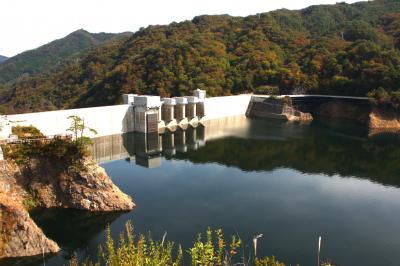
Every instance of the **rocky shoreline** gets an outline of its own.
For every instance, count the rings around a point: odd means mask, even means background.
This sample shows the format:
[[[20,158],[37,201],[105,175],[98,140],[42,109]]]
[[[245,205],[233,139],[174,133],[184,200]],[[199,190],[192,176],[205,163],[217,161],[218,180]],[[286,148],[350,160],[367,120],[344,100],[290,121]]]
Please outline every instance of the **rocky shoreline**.
[[[136,206],[130,197],[122,192],[113,183],[110,177],[105,173],[104,169],[99,166],[90,158],[85,158],[82,162],[82,168],[78,171],[69,171],[60,169],[51,161],[32,161],[27,165],[20,166],[11,161],[0,161],[0,258],[31,256],[46,253],[54,253],[60,250],[59,246],[53,241],[47,238],[43,232],[30,217],[28,210],[33,207],[38,208],[71,208],[96,212],[130,211]]]
[[[288,97],[280,98],[275,98],[259,97],[255,96],[252,99],[247,110],[246,115],[250,117],[279,119],[285,121],[292,121],[307,122],[316,119],[334,119],[345,120],[350,122],[367,126],[371,134],[387,132],[400,132],[400,112],[392,108],[388,107],[377,106],[367,101],[353,102],[341,99],[310,99],[302,98],[295,100]]]

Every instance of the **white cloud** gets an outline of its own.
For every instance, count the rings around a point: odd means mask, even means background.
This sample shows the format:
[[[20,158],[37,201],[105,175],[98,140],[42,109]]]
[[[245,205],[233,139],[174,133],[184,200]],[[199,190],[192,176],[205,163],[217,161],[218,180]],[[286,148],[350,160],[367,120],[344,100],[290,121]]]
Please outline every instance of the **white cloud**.
[[[297,1],[287,0],[206,0],[199,1],[191,0],[147,0],[141,1],[129,0],[26,0],[0,0],[0,54],[11,56],[28,49],[32,49],[56,39],[61,38],[73,31],[82,28],[92,32],[112,32],[135,31],[141,27],[145,27],[151,24],[167,24],[174,21],[178,22],[183,20],[190,19],[197,15],[208,14],[226,14],[242,16],[269,11],[281,8],[297,9],[316,4],[334,4],[337,0],[301,0]],[[350,3],[355,1],[345,1]]]

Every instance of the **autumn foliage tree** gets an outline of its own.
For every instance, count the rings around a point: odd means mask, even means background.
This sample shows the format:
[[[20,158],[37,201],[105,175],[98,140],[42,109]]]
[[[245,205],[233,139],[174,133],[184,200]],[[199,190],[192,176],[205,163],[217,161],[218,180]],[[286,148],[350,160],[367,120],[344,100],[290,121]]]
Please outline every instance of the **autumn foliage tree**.
[[[150,26],[139,30],[130,37],[113,41],[89,51],[73,62],[65,62],[50,73],[35,75],[8,86],[0,91],[0,103],[8,113],[116,104],[121,102],[121,93],[156,94],[163,96],[178,96],[191,94],[195,88],[205,89],[210,96],[267,92],[269,88],[278,88],[274,93],[309,93],[364,96],[380,87],[390,92],[400,90],[400,2],[396,0],[377,0],[352,4],[321,5],[295,11],[281,10],[244,17],[221,16],[199,16],[190,21],[160,26]]]

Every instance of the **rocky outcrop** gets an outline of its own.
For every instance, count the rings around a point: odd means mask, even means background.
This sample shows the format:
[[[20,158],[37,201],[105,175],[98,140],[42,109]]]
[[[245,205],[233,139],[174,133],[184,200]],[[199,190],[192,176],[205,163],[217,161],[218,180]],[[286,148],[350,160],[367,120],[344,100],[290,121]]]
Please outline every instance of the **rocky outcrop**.
[[[396,110],[390,109],[374,108],[370,114],[369,117],[369,127],[374,133],[383,132],[400,132],[400,113],[395,111]]]
[[[313,119],[312,115],[309,113],[302,112],[297,110],[291,106],[287,105],[289,106],[285,106],[284,109],[283,115],[285,115],[288,121],[307,122],[311,122]]]
[[[24,205],[25,200],[29,198],[29,194],[22,187],[18,185],[14,176],[19,174],[19,168],[14,164],[6,162],[0,162],[0,258],[9,257],[30,256],[45,253],[54,253],[60,250],[57,244],[53,241],[47,238],[42,231],[31,218]]]
[[[105,173],[104,169],[98,166],[92,159],[87,158],[82,163],[80,170],[66,170],[62,167],[59,167],[50,161],[41,161],[40,165],[33,163],[23,169],[23,174],[16,178],[20,185],[29,189],[35,200],[38,205],[46,208],[57,207],[64,207],[92,211],[125,211],[132,210],[135,205],[129,196],[121,192],[119,188],[115,186],[110,177]]]
[[[119,188],[115,186],[110,177],[105,173],[104,169],[98,166],[97,164],[90,160],[85,162],[85,170],[76,175],[62,175],[59,182],[60,189],[64,194],[67,201],[66,203],[68,207],[78,209],[93,211],[125,211],[132,210],[135,205],[129,196],[121,192]]]
[[[41,229],[37,226],[23,206],[22,202],[12,200],[5,193],[0,193],[0,258],[9,257],[31,256],[46,253],[54,253],[59,251],[60,249],[56,243],[46,237]]]
[[[309,122],[313,120],[311,113],[302,112],[298,110],[293,106],[291,98],[289,97],[280,98],[252,97],[246,112],[246,116],[250,117],[265,118],[277,119],[287,121]]]
[[[8,161],[0,162],[0,258],[9,257],[29,256],[60,251],[58,245],[46,237],[30,217],[26,209],[30,207],[42,207],[46,208],[57,207],[72,208],[84,210],[108,212],[113,211],[127,211],[133,209],[135,205],[130,197],[122,192],[113,183],[110,177],[105,173],[104,169],[100,167],[92,160],[87,158],[82,163],[79,169],[66,169],[49,161],[33,161],[26,165],[20,166]]]

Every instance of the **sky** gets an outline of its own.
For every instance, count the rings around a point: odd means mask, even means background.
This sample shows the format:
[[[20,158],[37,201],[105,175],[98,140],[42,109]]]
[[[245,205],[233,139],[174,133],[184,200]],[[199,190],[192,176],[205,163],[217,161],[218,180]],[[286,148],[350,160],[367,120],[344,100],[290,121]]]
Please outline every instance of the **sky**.
[[[133,32],[148,25],[165,24],[191,19],[195,16],[206,14],[227,14],[237,16],[243,16],[265,12],[281,8],[298,9],[317,4],[332,4],[343,1],[332,0],[209,0],[91,0],[0,0],[0,54],[10,57],[27,50],[36,48],[53,40],[61,38],[78,29],[84,29],[90,32],[110,32],[115,33],[129,31]],[[358,1],[350,0],[344,2],[351,3]]]

